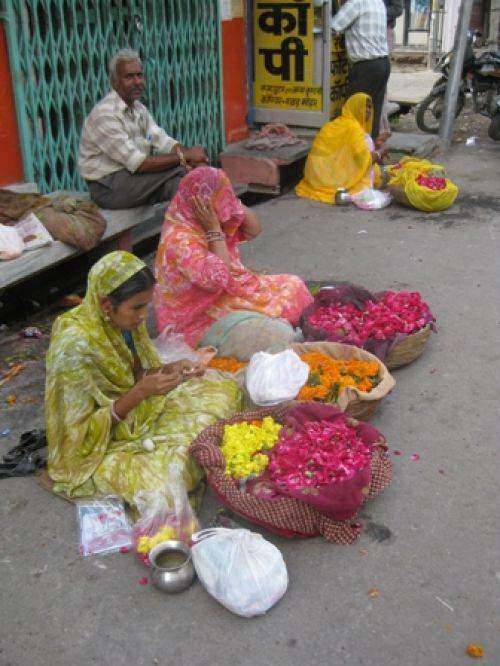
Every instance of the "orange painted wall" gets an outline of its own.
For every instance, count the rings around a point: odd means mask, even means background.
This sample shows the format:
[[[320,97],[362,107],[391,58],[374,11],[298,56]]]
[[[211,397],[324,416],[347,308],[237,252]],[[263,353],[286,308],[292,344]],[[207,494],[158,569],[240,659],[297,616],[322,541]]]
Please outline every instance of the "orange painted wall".
[[[248,112],[247,91],[247,74],[246,65],[247,61],[246,50],[246,26],[244,18],[234,18],[236,19],[222,21],[222,56],[224,116],[226,140],[229,143],[241,140],[247,137],[249,133],[246,118]]]
[[[10,183],[23,180],[23,171],[20,147],[19,143],[14,101],[4,27],[0,22],[0,98],[1,102],[0,121],[0,186]]]

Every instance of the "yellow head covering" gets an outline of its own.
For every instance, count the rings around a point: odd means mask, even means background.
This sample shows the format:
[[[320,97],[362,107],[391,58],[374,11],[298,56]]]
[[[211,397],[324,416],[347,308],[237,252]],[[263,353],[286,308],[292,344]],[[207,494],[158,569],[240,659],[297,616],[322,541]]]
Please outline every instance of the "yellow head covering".
[[[372,166],[372,159],[367,138],[372,129],[373,111],[370,107],[371,98],[362,92],[351,96],[344,105],[340,116],[324,125],[315,138],[305,166],[304,176],[296,188],[296,195],[332,204],[337,188],[346,188],[351,194],[372,186],[371,170]]]

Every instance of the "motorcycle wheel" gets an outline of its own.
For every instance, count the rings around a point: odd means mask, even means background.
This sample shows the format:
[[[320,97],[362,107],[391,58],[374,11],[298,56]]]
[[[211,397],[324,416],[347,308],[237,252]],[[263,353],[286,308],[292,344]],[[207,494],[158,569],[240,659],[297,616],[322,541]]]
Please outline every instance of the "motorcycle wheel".
[[[488,135],[492,140],[496,141],[500,141],[500,113],[496,113],[492,118],[488,131]]]
[[[418,105],[416,113],[416,122],[419,129],[424,132],[435,134],[439,133],[439,127],[444,104],[444,100],[446,88],[444,85],[441,90],[435,90],[430,94]],[[457,101],[456,118],[462,111],[465,104],[465,95],[461,90]]]

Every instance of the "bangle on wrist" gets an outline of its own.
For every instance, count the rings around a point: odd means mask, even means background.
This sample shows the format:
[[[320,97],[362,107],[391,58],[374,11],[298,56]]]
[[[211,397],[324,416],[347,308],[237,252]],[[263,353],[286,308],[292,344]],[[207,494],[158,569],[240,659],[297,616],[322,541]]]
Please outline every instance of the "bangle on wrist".
[[[115,409],[115,405],[114,401],[111,405],[111,415],[114,421],[115,421],[118,423],[122,422],[123,420],[122,418],[118,416]]]
[[[188,165],[184,154],[182,150],[179,145],[178,143],[176,146],[176,153],[178,157],[180,165],[184,168],[184,169],[189,170],[189,166]]]
[[[213,230],[215,231],[207,231],[205,234],[205,238],[208,243],[216,241],[225,241],[225,234],[221,231],[217,231]]]

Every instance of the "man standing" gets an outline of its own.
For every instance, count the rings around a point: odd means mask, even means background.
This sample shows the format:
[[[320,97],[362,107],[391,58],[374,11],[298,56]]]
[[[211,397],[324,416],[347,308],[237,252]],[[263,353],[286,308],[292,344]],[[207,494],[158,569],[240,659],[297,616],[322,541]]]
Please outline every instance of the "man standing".
[[[374,109],[374,119],[372,133],[373,139],[378,137],[380,120],[385,92],[390,72],[390,63],[388,55],[387,36],[387,17],[385,5],[383,0],[347,0],[332,19],[331,28],[336,33],[345,32],[346,47],[351,66],[348,83],[348,96],[362,91],[371,96]]]
[[[80,143],[78,164],[81,175],[86,180],[92,200],[103,208],[115,209],[136,207],[141,205],[167,201],[173,197],[180,181],[188,168],[207,163],[208,159],[202,147],[185,148],[158,126],[146,108],[140,101],[144,88],[142,66],[138,53],[128,49],[122,49],[110,60],[109,67],[110,80],[113,90],[95,106],[85,121]]]
[[[384,0],[387,13],[387,37],[389,56],[393,48],[394,42],[394,36],[396,19],[403,14],[403,0]],[[391,135],[388,113],[388,105],[387,88],[384,99],[384,100],[380,126],[380,130],[383,140],[387,139]]]

